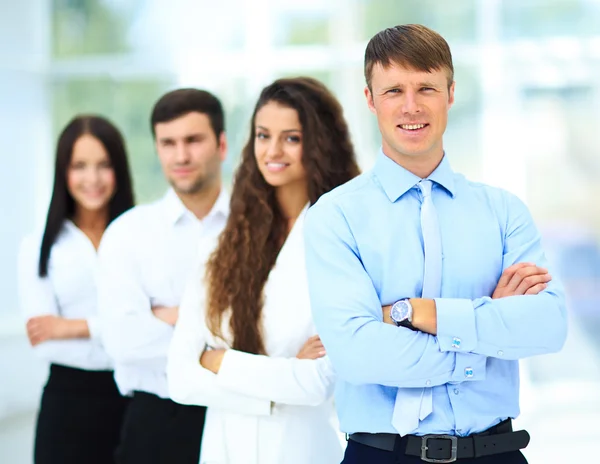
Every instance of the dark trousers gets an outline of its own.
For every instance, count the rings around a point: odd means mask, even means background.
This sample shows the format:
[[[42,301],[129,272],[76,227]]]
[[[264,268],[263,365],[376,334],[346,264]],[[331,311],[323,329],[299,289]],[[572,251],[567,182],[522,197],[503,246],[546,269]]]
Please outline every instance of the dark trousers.
[[[341,464],[423,464],[424,462],[419,457],[406,455],[402,452],[382,450],[349,440],[347,446],[344,458]],[[455,462],[459,464],[527,464],[527,461],[520,451],[512,452],[470,459],[459,459]]]
[[[135,392],[126,413],[121,436],[121,442],[117,450],[116,459],[117,464],[198,464],[206,411],[206,407],[180,405],[168,399],[164,399],[152,394],[141,392]]]
[[[129,400],[120,395],[115,384],[112,371],[89,371],[52,364],[50,368],[50,376],[44,389],[37,421],[34,450],[34,463],[39,464],[114,464],[114,453],[118,443],[123,417]]]

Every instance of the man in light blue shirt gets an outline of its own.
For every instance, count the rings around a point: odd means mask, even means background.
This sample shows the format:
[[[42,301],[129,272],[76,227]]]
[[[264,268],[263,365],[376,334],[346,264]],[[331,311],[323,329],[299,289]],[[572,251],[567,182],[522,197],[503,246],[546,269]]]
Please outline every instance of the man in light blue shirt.
[[[520,451],[530,440],[526,431],[513,432],[510,419],[519,416],[519,358],[560,351],[566,337],[566,311],[562,287],[548,273],[539,234],[525,205],[517,197],[503,190],[470,181],[452,171],[441,142],[454,96],[453,65],[448,43],[437,33],[417,24],[385,29],[370,40],[365,56],[366,95],[369,108],[376,115],[382,136],[382,147],[373,169],[326,195],[308,211],[305,227],[307,265],[311,302],[316,326],[339,377],[335,400],[342,429],[350,436],[343,464],[416,463],[421,462],[526,463]]]

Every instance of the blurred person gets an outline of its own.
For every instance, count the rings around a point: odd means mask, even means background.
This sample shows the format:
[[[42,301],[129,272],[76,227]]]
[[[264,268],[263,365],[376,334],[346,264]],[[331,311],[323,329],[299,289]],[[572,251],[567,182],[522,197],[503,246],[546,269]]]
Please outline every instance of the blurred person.
[[[60,135],[57,146],[53,192],[43,232],[26,237],[20,248],[18,267],[18,286],[21,310],[28,319],[26,327],[29,340],[37,355],[50,363],[50,374],[42,395],[35,434],[34,459],[35,464],[51,464],[112,463],[127,400],[119,394],[113,378],[113,363],[102,345],[103,330],[98,318],[96,294],[97,248],[108,224],[135,204],[124,140],[118,129],[103,117],[80,115],[70,121]]]
[[[334,424],[335,416],[331,396],[334,385],[334,374],[313,325],[309,305],[304,259],[303,226],[306,210],[324,193],[356,176],[359,171],[350,137],[340,104],[325,86],[313,78],[278,79],[262,90],[251,120],[250,137],[243,151],[241,163],[236,173],[228,222],[206,267],[202,266],[185,291],[168,359],[169,390],[174,400],[181,403],[208,406],[201,464],[324,464],[340,462],[342,449]]]
[[[560,350],[566,338],[566,313],[563,289],[549,274],[539,234],[524,203],[504,190],[469,181],[452,170],[442,142],[454,96],[453,64],[449,46],[439,34],[421,25],[403,25],[383,30],[371,39],[365,52],[366,97],[369,109],[376,115],[383,142],[373,170],[326,195],[308,211],[305,224],[307,270],[311,305],[317,329],[339,378],[335,400],[343,431],[350,435],[343,463],[390,463],[447,462],[515,464],[527,462],[520,450],[529,444],[527,431],[512,432],[511,419],[519,415],[519,359]]]
[[[153,203],[136,207],[110,225],[100,246],[99,305],[100,313],[106,326],[105,341],[108,353],[115,359],[115,378],[121,393],[132,397],[123,425],[122,439],[116,455],[118,464],[198,463],[206,408],[178,405],[171,400],[167,391],[166,368],[167,352],[178,316],[184,283],[197,262],[199,253],[211,251],[216,244],[216,238],[224,227],[228,213],[229,198],[221,183],[221,166],[227,151],[222,104],[212,93],[196,89],[178,89],[164,95],[155,103],[150,120],[156,149],[164,174],[171,186],[163,198]]]

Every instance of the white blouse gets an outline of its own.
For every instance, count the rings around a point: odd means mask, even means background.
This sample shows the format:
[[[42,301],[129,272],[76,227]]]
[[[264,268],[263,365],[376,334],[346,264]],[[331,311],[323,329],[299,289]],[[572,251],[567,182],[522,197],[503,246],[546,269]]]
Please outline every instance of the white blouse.
[[[97,262],[97,253],[91,241],[72,221],[66,220],[51,250],[48,263],[48,275],[43,278],[39,278],[38,271],[42,232],[28,236],[22,241],[18,258],[18,291],[21,310],[26,319],[43,315],[53,315],[68,319],[84,319],[88,322],[91,339],[48,340],[37,345],[33,348],[37,355],[48,362],[88,370],[112,370],[113,364],[100,342],[101,332],[97,311],[97,292],[96,288]]]
[[[223,321],[223,332],[226,342],[213,336],[205,325],[205,290],[202,284],[204,269],[203,265],[186,288],[180,308],[180,315],[169,352],[167,371],[169,390],[172,398],[179,403],[208,406],[200,460],[201,464],[326,464],[341,462],[342,453],[331,396],[334,388],[334,372],[327,357],[316,360],[297,359],[296,355],[307,340],[316,333],[311,316],[304,258],[303,227],[305,208],[289,235],[270,274],[264,290],[265,300],[263,311],[263,334],[267,356],[255,355],[229,349],[232,340],[228,318]],[[199,358],[207,345],[211,347],[228,349],[217,376],[200,366]]]
[[[179,306],[185,284],[198,263],[199,255],[208,255],[215,247],[217,238],[225,225],[229,209],[229,196],[223,188],[211,211],[204,219],[198,220],[194,214],[187,209],[173,190],[169,189],[163,198],[153,203],[137,206],[113,221],[103,236],[99,251],[98,304],[102,322],[106,328],[103,333],[103,341],[108,352],[115,361],[115,379],[121,394],[128,395],[137,390],[168,398],[166,371],[167,352],[173,332],[172,326],[154,316],[152,306]]]

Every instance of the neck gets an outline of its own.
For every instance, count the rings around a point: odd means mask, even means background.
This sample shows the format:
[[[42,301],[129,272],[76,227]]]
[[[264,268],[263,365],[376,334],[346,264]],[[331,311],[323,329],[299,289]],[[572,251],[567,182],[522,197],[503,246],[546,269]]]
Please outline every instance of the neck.
[[[441,146],[432,150],[428,153],[421,154],[416,156],[407,155],[400,153],[384,144],[383,149],[384,154],[408,171],[422,179],[424,179],[431,175],[438,166],[442,160],[444,155],[443,149]]]
[[[214,206],[219,196],[221,189],[221,181],[219,180],[197,192],[191,193],[187,193],[175,192],[186,208],[190,211],[200,220],[204,219],[210,212]]]
[[[289,220],[295,220],[299,215],[309,200],[306,181],[303,181],[276,188],[276,198],[280,209],[284,217]]]
[[[105,230],[107,226],[109,218],[109,209],[107,205],[106,207],[99,210],[91,211],[80,207],[76,207],[75,212],[72,219],[78,228],[89,230]]]

